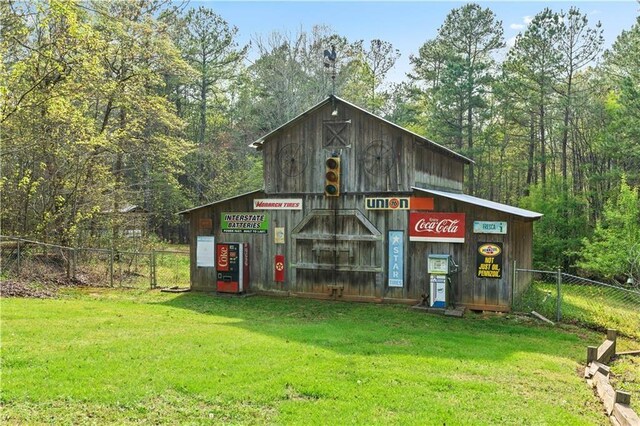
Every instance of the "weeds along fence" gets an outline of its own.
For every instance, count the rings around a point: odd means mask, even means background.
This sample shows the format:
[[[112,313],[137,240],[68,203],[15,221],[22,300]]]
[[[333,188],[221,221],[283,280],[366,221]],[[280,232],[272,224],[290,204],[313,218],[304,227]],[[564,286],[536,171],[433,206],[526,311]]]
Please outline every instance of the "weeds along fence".
[[[16,237],[0,236],[0,276],[4,279],[16,279],[64,285],[86,285],[102,287],[129,287],[136,288],[151,287],[189,287],[189,252],[173,250],[127,251],[81,247],[69,247],[34,241]]]
[[[620,333],[633,338],[640,339],[640,289],[636,287],[629,287],[596,281],[566,273],[561,271],[546,271],[522,269],[516,269],[516,274],[525,274],[528,281],[533,282],[524,293],[514,299],[513,306],[514,311],[528,312],[535,311],[550,319],[554,319],[559,322],[578,323],[602,330],[609,328],[618,329]]]

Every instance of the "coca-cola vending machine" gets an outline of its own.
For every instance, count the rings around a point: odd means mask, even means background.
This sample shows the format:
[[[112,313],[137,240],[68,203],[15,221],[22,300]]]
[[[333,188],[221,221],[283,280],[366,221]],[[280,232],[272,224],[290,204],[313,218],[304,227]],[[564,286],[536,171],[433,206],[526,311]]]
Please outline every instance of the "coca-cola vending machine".
[[[218,292],[229,293],[240,293],[247,292],[249,288],[249,245],[246,243],[216,243],[216,265],[217,279],[216,288]]]

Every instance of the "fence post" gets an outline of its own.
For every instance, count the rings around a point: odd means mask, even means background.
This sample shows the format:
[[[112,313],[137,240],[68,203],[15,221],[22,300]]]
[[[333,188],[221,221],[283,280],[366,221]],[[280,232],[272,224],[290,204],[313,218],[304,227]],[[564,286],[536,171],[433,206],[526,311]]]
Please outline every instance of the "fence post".
[[[511,304],[512,310],[514,304],[515,298],[515,294],[514,294],[517,287],[517,261],[513,259],[512,266],[512,275],[511,296]]]
[[[72,275],[71,277],[74,281],[76,278],[76,268],[77,258],[76,249],[75,247],[71,249],[72,251],[72,258],[71,256],[72,262]]]
[[[62,251],[66,250],[67,252],[65,258],[66,256],[66,276],[67,280],[70,280],[71,276],[71,249],[69,248],[67,249],[61,249]]]
[[[113,274],[114,253],[112,248],[110,251],[109,274],[110,276],[110,287],[114,287]]]
[[[152,249],[149,255],[150,257],[149,262],[149,266],[150,288],[153,289],[154,287],[155,267],[154,268],[155,253],[154,249]]]
[[[562,302],[562,295],[561,291],[562,281],[562,272],[560,268],[558,268],[557,271],[556,275],[557,287],[557,306],[556,319],[558,322],[561,321],[562,317],[562,306],[561,308]]]
[[[21,267],[21,248],[20,239],[18,239],[17,242],[17,271],[16,271],[18,276],[20,275]]]

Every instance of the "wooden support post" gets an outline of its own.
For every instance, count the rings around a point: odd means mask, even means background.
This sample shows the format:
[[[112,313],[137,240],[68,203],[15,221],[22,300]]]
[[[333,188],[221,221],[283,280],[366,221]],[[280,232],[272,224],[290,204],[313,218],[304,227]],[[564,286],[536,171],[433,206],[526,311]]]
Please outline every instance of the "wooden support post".
[[[113,287],[114,283],[113,277],[113,273],[114,253],[112,248],[110,251],[109,271],[110,283],[110,287]]]
[[[630,405],[631,398],[631,394],[629,393],[624,391],[616,390],[615,393],[615,403]]]
[[[77,257],[77,253],[75,248],[72,248],[72,255],[71,259],[72,261],[72,265],[71,278],[75,280],[76,278],[76,271]]]
[[[18,238],[17,245],[17,269],[16,273],[19,277],[21,270],[21,246],[20,241]]]
[[[513,259],[512,266],[512,273],[511,294],[511,304],[512,310],[514,305],[515,297],[515,292],[517,288],[517,261]]]
[[[150,267],[150,284],[152,289],[157,287],[156,266],[156,259],[155,250],[151,250]]]
[[[612,351],[614,355],[616,351],[616,350],[617,330],[613,329],[607,329],[607,340],[609,340],[613,342],[613,347]]]
[[[557,288],[557,302],[556,317],[556,321],[561,321],[562,317],[562,294],[561,290],[562,282],[562,272],[560,268],[559,269],[558,267],[556,276]]]
[[[598,352],[598,348],[594,346],[588,346],[587,349],[587,363],[590,363],[597,360]]]

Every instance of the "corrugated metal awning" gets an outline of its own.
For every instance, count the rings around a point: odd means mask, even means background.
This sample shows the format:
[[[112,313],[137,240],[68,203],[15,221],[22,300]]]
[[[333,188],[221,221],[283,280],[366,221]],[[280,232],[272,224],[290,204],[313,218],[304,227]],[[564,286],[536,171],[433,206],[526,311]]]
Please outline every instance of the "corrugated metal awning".
[[[476,197],[460,193],[444,192],[446,191],[428,189],[417,187],[412,187],[413,190],[443,197],[495,210],[521,217],[531,219],[538,219],[543,216],[543,214],[528,210]]]

